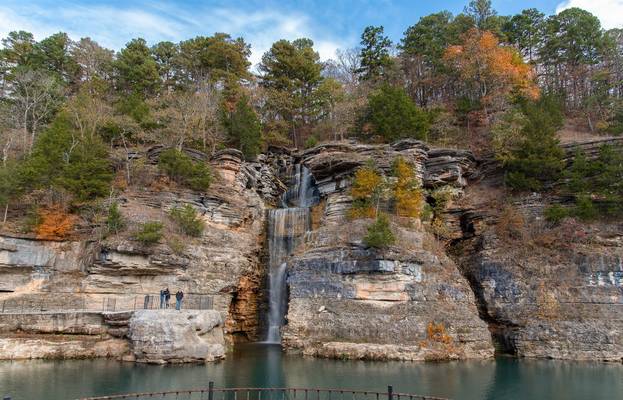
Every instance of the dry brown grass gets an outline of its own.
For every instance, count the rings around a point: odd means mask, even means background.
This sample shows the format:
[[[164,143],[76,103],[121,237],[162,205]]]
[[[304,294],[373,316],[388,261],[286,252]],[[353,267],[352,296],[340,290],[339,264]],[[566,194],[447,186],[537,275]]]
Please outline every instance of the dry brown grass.
[[[525,240],[528,234],[526,227],[526,222],[522,213],[514,207],[508,204],[499,215],[495,229],[498,238],[508,241]]]
[[[583,142],[601,139],[611,137],[610,135],[603,135],[596,131],[595,132],[591,132],[587,125],[586,120],[577,118],[575,119],[568,119],[562,129],[560,129],[557,133],[558,138],[562,144],[578,142]]]
[[[318,229],[321,225],[322,219],[323,218],[326,204],[326,202],[324,199],[316,205],[312,207],[310,212],[311,214],[311,229],[314,230]]]
[[[447,253],[446,252],[446,248],[443,242],[436,237],[432,234],[425,233],[423,237],[422,245],[423,249],[439,257],[445,257]]]

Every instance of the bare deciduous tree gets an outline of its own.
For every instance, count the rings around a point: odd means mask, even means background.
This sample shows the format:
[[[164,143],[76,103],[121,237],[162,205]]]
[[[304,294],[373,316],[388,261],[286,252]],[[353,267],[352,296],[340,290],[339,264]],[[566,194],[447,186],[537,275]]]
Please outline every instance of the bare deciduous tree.
[[[101,93],[96,93],[92,96],[86,83],[77,94],[68,100],[64,108],[67,112],[77,130],[82,138],[87,137],[93,138],[100,127],[108,121],[112,119],[113,113],[112,108]]]
[[[359,82],[359,74],[357,71],[361,66],[359,54],[360,50],[357,48],[350,48],[345,50],[339,49],[336,52],[336,60],[330,60],[325,63],[325,69],[324,74],[328,77],[333,78],[344,85],[344,88],[347,93],[353,93]]]
[[[29,153],[31,152],[36,136],[40,129],[54,113],[62,101],[63,89],[59,82],[50,75],[44,72],[33,70],[24,70],[16,73],[12,79],[10,101],[14,105],[19,127],[23,133],[23,141]]]
[[[206,81],[196,85],[194,90],[186,92],[170,92],[158,100],[159,104],[155,115],[162,128],[160,132],[162,140],[180,149],[190,140],[199,140],[202,144],[204,151],[214,151],[217,144],[222,137],[222,130],[219,123],[218,113],[220,100],[220,92],[211,84]]]
[[[108,79],[112,69],[114,51],[103,48],[89,37],[80,39],[71,49],[71,55],[80,67],[81,71],[80,81],[89,81],[96,76],[103,79]]]

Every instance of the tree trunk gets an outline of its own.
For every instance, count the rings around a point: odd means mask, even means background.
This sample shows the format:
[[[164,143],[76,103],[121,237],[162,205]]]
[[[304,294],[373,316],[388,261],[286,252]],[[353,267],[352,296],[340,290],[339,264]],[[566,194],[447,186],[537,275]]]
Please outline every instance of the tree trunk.
[[[592,133],[594,132],[594,128],[592,122],[590,114],[587,113],[587,120],[590,132]]]

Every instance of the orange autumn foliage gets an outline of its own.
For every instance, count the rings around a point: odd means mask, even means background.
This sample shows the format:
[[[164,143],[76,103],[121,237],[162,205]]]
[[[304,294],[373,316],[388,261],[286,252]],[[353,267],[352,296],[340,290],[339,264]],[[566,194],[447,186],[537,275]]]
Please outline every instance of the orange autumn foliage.
[[[456,69],[461,79],[477,90],[480,98],[484,105],[491,104],[498,96],[505,96],[514,91],[532,99],[538,99],[540,92],[534,78],[534,72],[531,66],[525,63],[519,53],[513,48],[501,46],[496,36],[488,31],[481,31],[475,28],[468,31],[462,38],[462,44],[447,47],[444,56],[444,60]]]
[[[37,238],[47,240],[54,240],[65,239],[73,230],[77,217],[66,212],[58,207],[53,207],[39,212],[40,222],[35,231]]]
[[[446,344],[450,344],[452,342],[452,338],[447,334],[446,329],[443,323],[437,323],[430,321],[427,327],[427,336],[428,340],[435,342]]]

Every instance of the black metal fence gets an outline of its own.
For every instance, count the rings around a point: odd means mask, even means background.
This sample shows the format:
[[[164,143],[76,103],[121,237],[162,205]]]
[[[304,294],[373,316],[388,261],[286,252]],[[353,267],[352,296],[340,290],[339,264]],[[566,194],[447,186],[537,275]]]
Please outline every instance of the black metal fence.
[[[185,295],[182,301],[181,308],[183,309],[204,310],[213,309],[213,296],[201,295],[188,294],[190,295]],[[173,295],[167,303],[166,300],[161,304],[160,296],[152,295],[146,295],[143,299],[142,308],[140,304],[138,308],[145,309],[174,308],[175,306],[175,299]]]
[[[138,296],[120,297],[103,297],[99,303],[97,300],[78,299],[66,304],[61,304],[44,299],[40,300],[33,298],[11,298],[0,301],[0,313],[20,313],[74,311],[112,312],[121,311],[128,311],[144,309],[175,308],[175,299],[173,295],[168,303],[165,301],[161,304],[159,295],[136,295]],[[209,295],[191,294],[186,294],[182,301],[181,309],[198,310],[208,310],[213,309],[213,297]]]
[[[388,386],[387,392],[364,391],[340,389],[300,388],[215,388],[211,381],[208,388],[157,392],[125,394],[96,397],[82,398],[78,400],[104,400],[135,399],[144,400],[149,399],[184,400],[448,400],[438,397],[394,392],[392,386]]]

